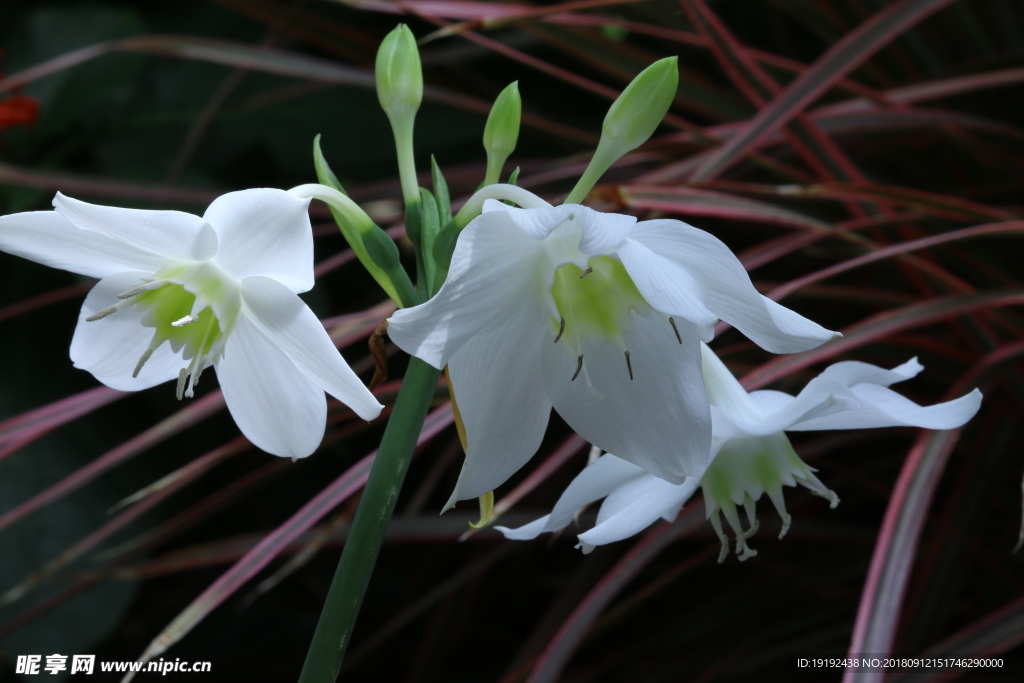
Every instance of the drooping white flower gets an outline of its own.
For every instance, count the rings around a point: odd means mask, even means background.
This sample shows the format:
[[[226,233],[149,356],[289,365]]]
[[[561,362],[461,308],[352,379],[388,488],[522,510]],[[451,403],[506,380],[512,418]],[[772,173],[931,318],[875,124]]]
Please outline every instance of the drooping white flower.
[[[689,477],[680,485],[671,484],[614,455],[606,454],[584,469],[570,484],[549,515],[517,529],[497,528],[510,539],[525,540],[566,527],[580,508],[604,497],[595,527],[578,536],[584,551],[635,535],[660,518],[671,521],[699,487],[703,492],[707,514],[724,546],[719,562],[726,558],[730,546],[719,519],[722,514],[736,535],[736,552],[741,561],[757,554],[745,541],[757,531],[755,504],[766,493],[783,520],[781,539],[791,525],[781,492],[784,486],[802,485],[837,506],[838,496],[826,488],[792,448],[785,432],[899,426],[950,429],[966,423],[978,410],[982,396],[977,389],[958,399],[924,408],[889,389],[888,385],[916,376],[923,368],[915,358],[891,370],[856,361],[835,363],[808,384],[796,397],[777,391],[762,390],[748,393],[708,347],[702,344],[704,380],[712,408],[714,433],[711,464],[701,477]],[[747,529],[742,528],[739,510],[742,505],[747,517]]]
[[[100,279],[83,304],[69,353],[76,367],[90,371],[100,382],[122,391],[136,391],[177,378],[177,397],[190,397],[203,369],[214,364],[227,405],[240,429],[257,446],[277,456],[304,457],[313,452],[322,440],[326,418],[325,390],[352,408],[362,419],[374,419],[383,408],[344,361],[315,315],[297,295],[313,287],[313,244],[306,200],[272,188],[228,193],[216,199],[202,217],[176,211],[137,210],[93,205],[56,194],[53,210],[0,216],[0,250],[47,265]]]
[[[715,322],[726,320],[768,351],[787,353],[814,348],[835,334],[758,294],[739,261],[719,239],[674,219],[637,222],[632,216],[601,213],[580,205],[552,206],[516,187],[520,204],[526,196],[533,207],[520,209],[490,199],[459,237],[445,283],[433,300],[395,313],[390,320],[388,333],[399,347],[436,367],[447,364],[465,425],[469,450],[449,506],[458,500],[476,497],[496,488],[532,456],[542,440],[552,406],[583,437],[673,483],[704,472],[710,453],[711,419],[701,377],[699,339],[710,340]]]

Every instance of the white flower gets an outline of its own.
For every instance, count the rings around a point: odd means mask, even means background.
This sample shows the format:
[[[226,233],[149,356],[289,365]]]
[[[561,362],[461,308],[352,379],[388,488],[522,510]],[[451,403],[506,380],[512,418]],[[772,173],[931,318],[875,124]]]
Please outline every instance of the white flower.
[[[739,261],[719,239],[674,219],[637,222],[632,216],[600,213],[580,205],[551,206],[521,190],[537,208],[516,209],[491,199],[459,237],[445,284],[431,301],[393,314],[388,333],[400,348],[438,368],[448,365],[470,447],[450,504],[490,492],[521,467],[539,447],[552,407],[583,437],[673,483],[704,471],[709,457],[711,420],[701,376],[698,340],[712,338],[714,325],[721,317],[769,351],[784,353],[806,350],[832,338],[835,334],[758,294]]]
[[[92,205],[57,194],[53,210],[0,216],[0,249],[42,264],[101,279],[85,299],[69,352],[76,367],[87,370],[106,385],[125,392],[143,389],[177,378],[177,398],[191,395],[203,369],[214,364],[228,406],[241,431],[257,446],[276,455],[302,458],[313,452],[323,438],[326,416],[325,391],[347,404],[363,419],[374,419],[382,408],[339,354],[315,314],[296,296],[313,286],[313,244],[306,200],[275,189],[255,189],[225,194],[214,201],[202,217],[181,212],[128,209]]]
[[[583,470],[564,492],[549,515],[517,529],[497,528],[509,538],[523,540],[566,527],[579,508],[605,497],[595,527],[578,536],[584,551],[637,534],[659,518],[671,521],[699,486],[703,490],[706,512],[724,546],[719,562],[726,558],[729,546],[718,514],[723,514],[736,535],[736,551],[741,561],[757,554],[745,542],[758,530],[754,504],[766,493],[783,520],[781,539],[789,528],[790,518],[784,506],[782,487],[800,485],[838,505],[838,497],[824,486],[792,448],[784,431],[799,431],[901,426],[948,429],[963,425],[977,412],[982,396],[977,389],[958,399],[924,408],[886,387],[913,377],[923,369],[916,358],[892,370],[854,361],[835,363],[808,384],[796,397],[777,391],[758,391],[748,394],[710,349],[702,345],[704,380],[712,406],[714,431],[713,460],[702,477],[690,477],[676,486],[608,453]],[[742,529],[738,508],[743,505],[749,527]]]

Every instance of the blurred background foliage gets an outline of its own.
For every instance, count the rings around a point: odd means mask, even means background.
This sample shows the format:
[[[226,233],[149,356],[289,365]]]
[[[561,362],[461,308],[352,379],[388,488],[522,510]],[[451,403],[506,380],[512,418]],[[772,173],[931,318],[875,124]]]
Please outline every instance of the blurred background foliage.
[[[1017,0],[959,0],[900,30],[859,65],[788,116],[790,126],[717,174],[700,175],[703,161],[807,67],[876,13],[927,2],[867,0],[573,2],[559,13],[484,26],[475,21],[524,5],[436,0],[90,2],[4,1],[0,13],[0,213],[48,209],[55,190],[98,203],[199,212],[220,192],[249,187],[289,187],[314,180],[311,146],[316,133],[338,178],[384,227],[401,227],[400,194],[389,127],[372,91],[372,60],[381,37],[403,20],[421,37],[450,22],[469,21],[421,48],[428,94],[417,121],[416,150],[424,186],[431,153],[445,171],[454,198],[468,196],[484,176],[481,136],[489,103],[508,82],[518,79],[526,114],[518,148],[505,173],[520,165],[520,183],[551,198],[567,192],[585,165],[610,99],[643,67],[663,55],[680,54],[681,84],[675,107],[656,138],[615,167],[589,201],[600,208],[682,218],[716,234],[744,259],[762,291],[885,248],[982,224],[1000,224],[1003,235],[933,245],[800,286],[785,303],[829,328],[844,330],[849,345],[817,355],[771,387],[794,392],[827,361],[854,358],[892,367],[917,354],[927,370],[900,390],[922,404],[980,385],[987,395],[982,411],[963,433],[946,439],[899,429],[801,435],[793,443],[843,501],[835,512],[805,491],[788,491],[794,527],[782,543],[766,509],[751,562],[716,565],[717,542],[696,500],[676,525],[581,556],[572,534],[516,545],[487,530],[456,544],[475,512],[469,504],[438,518],[458,471],[461,453],[438,389],[436,431],[415,458],[342,675],[351,681],[657,681],[838,680],[839,674],[796,670],[795,657],[847,652],[879,533],[887,510],[918,522],[922,538],[899,536],[878,565],[908,579],[902,604],[868,613],[896,652],[1003,653],[1003,670],[970,672],[962,680],[1011,681],[1024,675],[1024,563],[1011,550],[1020,526],[1024,387],[1019,306],[1023,301],[1019,218],[1024,210],[1024,9]],[[0,681],[12,680],[16,654],[95,653],[100,660],[133,660],[187,606],[258,542],[375,448],[382,426],[364,425],[333,403],[328,439],[317,455],[293,465],[247,447],[210,385],[184,406],[166,385],[123,398],[72,367],[66,353],[87,281],[0,253],[0,591],[8,591],[0,608]],[[236,580],[218,596],[227,599],[163,656],[213,662],[212,680],[293,681],[301,667],[357,497],[357,487],[333,497],[322,523],[296,538],[253,581]],[[325,208],[313,206],[319,281],[306,300],[335,332],[347,360],[369,379],[365,338],[389,312],[372,280],[350,260]],[[511,527],[542,515],[586,461],[586,447],[554,416],[546,443],[533,463],[496,494],[523,499],[500,520]],[[768,356],[729,330],[714,344],[736,372],[778,380]],[[116,512],[117,502],[170,474],[163,488]],[[886,680],[946,680],[933,671],[889,675]],[[405,361],[392,347],[391,377],[400,377]],[[900,473],[921,486],[900,494]],[[386,404],[395,392],[393,381],[377,391]],[[49,405],[57,419],[32,422]],[[827,107],[867,96],[845,110]]]

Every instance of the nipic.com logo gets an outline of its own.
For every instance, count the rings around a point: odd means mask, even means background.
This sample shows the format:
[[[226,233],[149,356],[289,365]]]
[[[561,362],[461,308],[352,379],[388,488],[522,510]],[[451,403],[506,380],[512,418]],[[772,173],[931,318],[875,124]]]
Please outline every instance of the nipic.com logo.
[[[15,673],[29,675],[49,674],[54,675],[66,671],[72,674],[81,674],[92,675],[96,670],[96,656],[91,654],[70,656],[58,654],[46,655],[17,655]],[[207,661],[188,662],[177,659],[173,661],[161,659],[154,661],[145,662],[139,661],[100,661],[98,668],[99,672],[132,673],[146,672],[166,675],[170,673],[207,673],[211,671],[211,663]]]

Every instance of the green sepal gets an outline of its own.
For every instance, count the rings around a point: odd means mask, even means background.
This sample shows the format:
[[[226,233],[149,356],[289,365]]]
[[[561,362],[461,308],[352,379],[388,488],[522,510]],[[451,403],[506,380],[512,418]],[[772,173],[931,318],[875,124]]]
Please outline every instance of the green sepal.
[[[317,134],[314,139],[314,164],[318,179],[321,184],[331,187],[346,195],[347,193],[331,169],[322,152],[320,144],[321,134]]]
[[[441,227],[438,215],[438,208],[434,196],[424,188],[420,188],[421,199],[420,208],[421,248],[423,264],[424,281],[427,285],[427,295],[432,296],[435,290],[433,286],[436,267],[433,251],[433,247]]]
[[[371,223],[362,227],[356,226],[342,213],[329,205],[330,210],[340,231],[361,263],[392,300],[402,307],[415,306],[419,301],[411,282],[400,262],[399,250],[393,239],[379,227]],[[323,155],[320,145],[320,134],[314,138],[314,164],[319,182],[344,194],[344,190]]]
[[[450,197],[446,181],[435,159],[432,154],[431,159],[431,173],[434,192],[434,197],[437,203],[437,213],[440,225],[445,225],[451,220],[452,216],[450,202]]]

